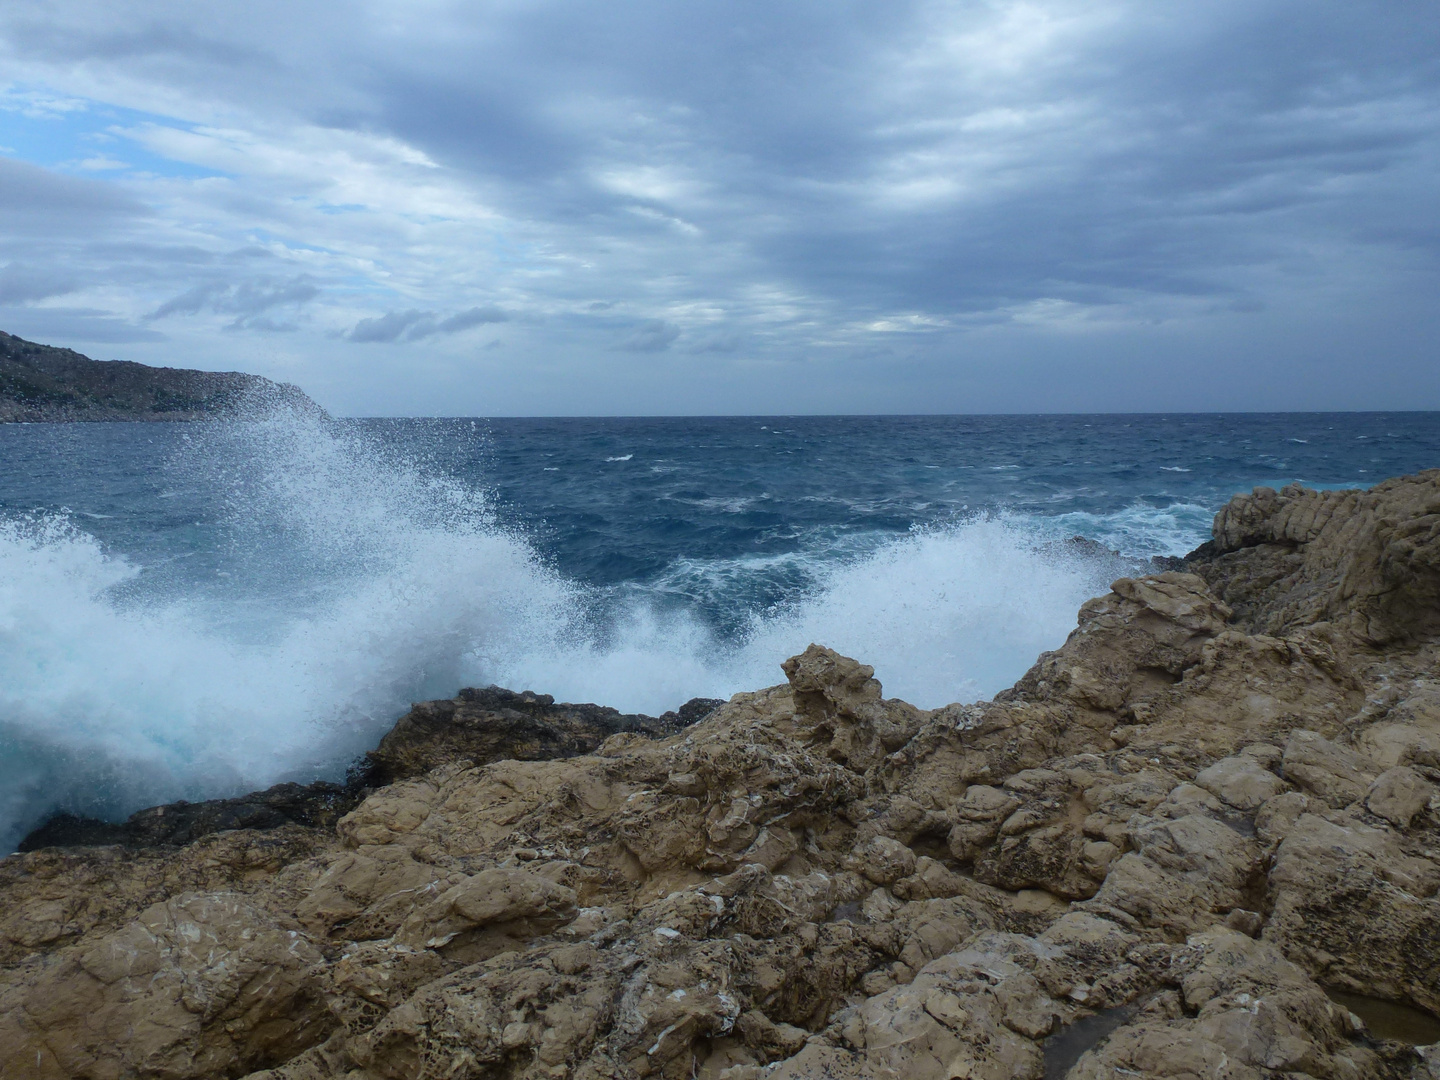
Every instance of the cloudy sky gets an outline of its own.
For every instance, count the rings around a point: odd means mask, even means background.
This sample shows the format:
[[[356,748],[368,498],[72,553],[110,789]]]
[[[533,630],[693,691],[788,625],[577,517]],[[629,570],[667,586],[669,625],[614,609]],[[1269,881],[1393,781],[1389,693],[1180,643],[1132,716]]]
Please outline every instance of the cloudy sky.
[[[335,413],[467,415],[1440,408],[1440,24],[1431,5],[1359,0],[1075,0],[574,2],[563,0],[6,0],[0,7],[0,329],[108,359],[252,371],[299,383]]]

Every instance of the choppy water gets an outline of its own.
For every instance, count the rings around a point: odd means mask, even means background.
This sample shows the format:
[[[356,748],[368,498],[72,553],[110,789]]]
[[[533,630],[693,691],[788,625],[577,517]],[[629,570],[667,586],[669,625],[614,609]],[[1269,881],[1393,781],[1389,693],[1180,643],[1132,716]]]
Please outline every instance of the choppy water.
[[[286,779],[336,775],[413,701],[489,682],[650,712],[779,681],[778,662],[815,639],[874,664],[888,692],[927,706],[987,696],[1015,681],[1041,650],[1061,644],[1081,603],[1124,567],[1077,557],[1050,542],[1080,534],[1135,557],[1184,553],[1206,538],[1213,513],[1231,493],[1260,484],[1358,485],[1440,464],[1440,414],[1156,416],[343,421],[288,417],[247,424],[0,425],[0,845],[55,809],[110,816],[168,799],[222,795]]]

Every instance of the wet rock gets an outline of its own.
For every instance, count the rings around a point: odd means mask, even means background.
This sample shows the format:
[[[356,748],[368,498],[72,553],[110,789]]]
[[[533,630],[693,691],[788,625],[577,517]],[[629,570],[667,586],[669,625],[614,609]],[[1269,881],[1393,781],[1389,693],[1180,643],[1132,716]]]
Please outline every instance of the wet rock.
[[[129,847],[183,846],[212,833],[233,830],[268,830],[290,825],[327,829],[362,800],[368,789],[362,777],[343,785],[320,781],[305,785],[285,783],[237,798],[190,803],[184,801],[143,809],[119,824],[59,813],[22,839],[16,849],[23,852],[58,846],[93,846],[117,844]]]
[[[492,685],[486,688],[461,690],[455,699],[418,703],[405,715],[366,757],[375,781],[384,782],[421,775],[438,766],[468,759],[478,765],[502,759],[545,760],[593,753],[607,738],[626,730],[654,737],[667,734],[701,718],[721,703],[713,699],[695,699],[661,719],[635,714],[623,714],[612,708],[590,704],[557,704],[550,695],[511,691]]]
[[[605,739],[626,730],[657,738],[697,722],[724,702],[699,697],[657,718],[591,705],[555,704],[551,696],[494,688],[461,690],[456,699],[419,703],[410,710],[342,784],[320,781],[307,784],[285,783],[239,797],[194,803],[182,801],[144,809],[119,823],[58,813],[22,839],[17,848],[21,852],[59,846],[123,845],[128,847],[183,846],[212,833],[233,830],[268,830],[290,825],[329,830],[375,788],[461,760],[482,764],[501,759],[540,760],[594,752]]]

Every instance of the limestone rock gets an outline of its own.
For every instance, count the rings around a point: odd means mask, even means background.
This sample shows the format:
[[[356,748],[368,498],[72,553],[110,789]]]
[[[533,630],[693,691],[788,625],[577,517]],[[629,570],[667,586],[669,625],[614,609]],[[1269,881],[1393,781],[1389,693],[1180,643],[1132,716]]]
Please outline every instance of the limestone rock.
[[[1257,843],[1221,822],[1202,814],[1192,814],[1176,819],[1150,819],[1135,830],[1136,851],[1115,862],[1094,900],[1089,902],[1090,910],[1120,914],[1126,922],[1159,931],[1171,940],[1180,940],[1219,921],[1225,912],[1248,906],[1249,890],[1263,863]]]
[[[273,1062],[282,1062],[324,1039],[333,1023],[313,968],[321,955],[297,928],[288,928],[234,894],[182,894],[143,912],[136,920],[94,942],[69,947],[37,964],[8,971],[0,985],[0,1068],[7,1077],[62,1078],[142,1075],[205,1078],[239,1073]]]
[[[576,892],[528,869],[496,867],[464,879],[422,907],[417,907],[396,932],[395,941],[416,948],[431,948],[459,954],[464,945],[467,960],[481,959],[482,953],[517,947],[519,942],[553,931],[576,917]],[[483,945],[476,931],[490,930]]]
[[[1264,842],[1271,844],[1277,843],[1285,837],[1293,826],[1310,808],[1310,800],[1304,794],[1292,791],[1281,794],[1269,800],[1258,809],[1254,821],[1257,834]]]
[[[1285,790],[1286,785],[1279,777],[1264,767],[1251,755],[1240,755],[1223,759],[1198,774],[1194,782],[1241,811],[1254,811],[1267,801]]]
[[[1283,945],[1289,955],[1332,983],[1384,998],[1412,1001],[1424,1008],[1440,1011],[1440,994],[1432,977],[1436,947],[1431,943],[1440,913],[1440,864],[1423,849],[1415,849],[1394,829],[1372,827],[1353,817],[1337,817],[1333,821],[1312,813],[1301,816],[1279,846],[1267,881],[1276,898],[1265,936]]]
[[[908,703],[883,698],[881,685],[874,677],[874,669],[813,643],[805,652],[781,664],[792,690],[796,719],[809,730],[810,739],[831,738],[826,751],[831,758],[859,769],[878,763],[888,753],[904,745],[917,732],[924,715]]]
[[[1433,786],[1411,768],[1404,766],[1397,766],[1383,772],[1372,784],[1366,798],[1366,805],[1374,813],[1402,829],[1408,828],[1416,816],[1427,807],[1435,792]]]
[[[1313,491],[1294,484],[1277,492],[1266,487],[1234,498],[1216,515],[1210,561],[1197,568],[1242,615],[1270,634],[1323,621],[1338,622],[1368,642],[1377,643],[1433,636],[1440,628],[1440,469],[1386,481],[1367,491]]]
[[[1351,1042],[1340,1014],[1313,980],[1272,946],[1227,929],[1215,929],[1192,939],[1180,988],[1185,1012],[1174,1018],[1142,1016],[1110,1036],[1102,1046],[1085,1055],[1069,1074],[1072,1080],[1108,1080],[1113,1076],[1164,1077],[1222,1077],[1235,1080],[1257,1080],[1278,1074],[1357,1079],[1381,1075],[1382,1062],[1369,1050]]]
[[[1363,797],[1379,770],[1362,756],[1335,744],[1310,731],[1298,730],[1293,733],[1286,745],[1283,761],[1284,774],[1299,786],[1333,807],[1341,808]]]
[[[855,853],[856,869],[876,885],[890,885],[914,872],[916,865],[916,857],[912,850],[897,841],[885,836],[875,836]]]
[[[46,848],[0,861],[0,1077],[243,1077],[259,1080],[489,1080],[790,1077],[1037,1078],[1055,1063],[1055,1037],[1113,1028],[1068,1070],[1069,1077],[1410,1080],[1418,1059],[1398,1044],[1369,1041],[1322,985],[1440,1012],[1440,821],[1429,810],[1440,769],[1440,632],[1431,603],[1438,472],[1353,493],[1261,492],[1235,500],[1217,519],[1216,539],[1175,571],[1124,579],[1084,607],[1072,636],[994,700],[925,711],[885,698],[871,668],[816,644],[784,664],[786,683],[652,722],[492,689],[412,710],[374,759],[373,787],[337,821],[223,819],[231,827],[165,846]]]

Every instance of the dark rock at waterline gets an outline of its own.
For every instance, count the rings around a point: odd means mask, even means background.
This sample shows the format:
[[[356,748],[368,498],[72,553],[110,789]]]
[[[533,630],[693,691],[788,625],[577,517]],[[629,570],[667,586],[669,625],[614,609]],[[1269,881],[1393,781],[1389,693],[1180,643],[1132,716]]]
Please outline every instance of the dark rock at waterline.
[[[663,713],[658,719],[661,724],[666,726],[667,731],[690,726],[702,720],[719,707],[726,703],[724,699],[710,698],[692,698],[676,710]]]
[[[150,366],[128,361],[97,361],[69,349],[39,344],[0,331],[0,422],[151,421],[186,421],[224,419],[278,406],[316,414],[324,412],[297,387],[241,372],[215,372]]]
[[[492,687],[462,689],[455,699],[417,703],[366,757],[370,778],[379,783],[420,775],[443,763],[465,759],[480,763],[506,759],[532,761],[572,757],[594,752],[605,739],[625,730],[662,738],[703,718],[724,702],[717,699],[696,698],[658,718],[640,714],[624,714],[615,709],[593,704],[556,703],[551,695]]]
[[[121,845],[129,847],[182,846],[208,834],[235,829],[269,830],[292,824],[315,828],[330,828],[372,790],[360,776],[343,785],[320,781],[305,785],[286,783],[235,798],[194,802],[183,801],[142,809],[123,822],[116,823],[64,814],[55,816],[26,836],[17,847],[22,852],[54,847]]]
[[[171,803],[140,810],[121,823],[59,813],[21,840],[17,850],[27,852],[44,848],[119,845],[130,847],[183,846],[205,835],[236,829],[270,830],[289,825],[329,829],[377,787],[462,759],[481,764],[508,759],[533,761],[572,757],[594,751],[607,738],[624,730],[660,738],[693,724],[724,703],[719,699],[697,698],[656,718],[592,704],[555,703],[553,697],[492,687],[461,690],[455,699],[418,703],[407,713],[341,784],[319,781],[308,784],[286,783],[231,799]]]

